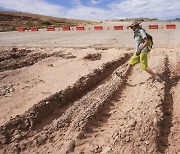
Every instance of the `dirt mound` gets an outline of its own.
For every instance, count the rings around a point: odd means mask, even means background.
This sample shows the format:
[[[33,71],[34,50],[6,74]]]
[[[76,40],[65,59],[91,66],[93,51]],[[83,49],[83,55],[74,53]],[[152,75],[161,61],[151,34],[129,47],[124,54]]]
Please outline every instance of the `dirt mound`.
[[[45,58],[50,57],[50,55],[43,53],[33,53],[33,51],[24,49],[12,48],[11,50],[7,50],[0,52],[0,72],[8,70],[11,70],[23,67],[32,65]]]
[[[95,53],[97,54],[89,54],[84,57],[84,59],[90,60],[93,61],[100,60],[102,55],[99,53]]]
[[[51,55],[52,56],[59,57],[67,59],[76,58],[76,56],[74,55],[71,54],[73,53],[67,53],[65,54],[61,52],[56,52]]]

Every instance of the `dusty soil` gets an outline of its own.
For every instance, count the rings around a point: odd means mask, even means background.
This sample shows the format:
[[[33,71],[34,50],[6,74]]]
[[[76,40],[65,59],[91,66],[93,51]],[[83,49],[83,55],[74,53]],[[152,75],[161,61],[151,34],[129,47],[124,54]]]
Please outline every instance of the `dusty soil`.
[[[73,38],[78,37],[71,44],[72,48],[68,45],[53,46],[51,41],[50,46],[40,45],[38,41],[34,46],[28,45],[19,45],[20,40],[14,41],[13,48],[8,41],[2,46],[0,54],[0,123],[0,153],[70,153],[78,154],[99,153],[103,154],[146,153],[180,153],[180,118],[179,114],[180,110],[180,58],[179,37],[175,34],[179,33],[179,28],[175,31],[166,31],[164,35],[168,37],[158,41],[159,34],[155,35],[156,45],[149,54],[149,66],[161,77],[162,82],[151,80],[146,72],[142,71],[139,64],[135,65],[126,79],[122,79],[117,76],[115,72],[124,70],[127,65],[128,60],[134,51],[133,44],[128,40],[132,39],[130,31],[121,32],[129,36],[119,39],[117,34],[114,33],[109,36],[98,32],[90,34],[83,32],[91,36],[88,41],[82,47],[82,43],[77,46],[77,41],[83,37],[82,33],[73,33]],[[16,37],[15,33],[2,34],[7,37]],[[130,47],[122,46],[123,42],[130,43]],[[49,37],[41,41],[46,43]],[[66,32],[67,37],[71,34]],[[39,33],[39,38],[43,33]],[[99,43],[95,40],[99,38]],[[61,37],[63,42],[64,36]],[[159,42],[160,47],[157,47]]]
[[[33,52],[30,50],[22,49],[18,50],[17,48],[13,48],[10,50],[2,51],[0,55],[0,68],[1,72],[3,71],[15,69],[32,65],[37,62],[50,56],[51,55],[40,53],[36,53],[30,54]]]

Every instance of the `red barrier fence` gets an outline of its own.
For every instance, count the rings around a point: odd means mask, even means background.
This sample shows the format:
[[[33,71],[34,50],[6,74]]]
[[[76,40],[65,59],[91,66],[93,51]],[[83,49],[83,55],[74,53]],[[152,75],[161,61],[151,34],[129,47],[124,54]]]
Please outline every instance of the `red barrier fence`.
[[[103,27],[101,26],[94,26],[94,30],[103,30]]]
[[[164,29],[165,27],[166,26],[166,29],[176,29],[176,24],[166,24],[168,25],[163,26],[155,25],[149,25],[149,29]],[[73,30],[71,31],[75,30],[75,27],[77,31],[84,31],[86,28],[84,26],[80,26],[72,27],[72,28],[68,26],[63,26],[65,27],[58,28],[59,32],[61,28],[63,32],[64,31],[69,31]],[[32,27],[29,29],[22,27],[18,27],[15,29],[19,32],[22,32],[26,30],[29,31],[39,31],[38,27]],[[125,28],[122,26],[115,25],[114,28],[114,30],[122,30]],[[101,25],[97,26],[94,26],[94,30],[103,30],[103,26],[99,26]],[[51,27],[47,27],[47,31],[55,31],[55,27],[53,26],[49,26]],[[87,30],[91,30],[91,28],[87,28]],[[108,30],[111,28],[107,27],[107,31]],[[139,26],[142,27],[142,25]],[[106,29],[105,27],[104,29]],[[127,29],[129,29],[128,27]]]
[[[38,31],[38,28],[36,27],[31,27],[31,31]]]
[[[70,27],[62,27],[62,30],[65,31],[70,31]]]
[[[25,29],[24,27],[18,27],[17,30],[18,32],[22,32],[26,30]]]
[[[47,27],[47,31],[55,31],[55,27]]]
[[[123,30],[123,26],[114,26],[114,30]]]
[[[168,24],[167,26],[166,24],[166,29],[176,29],[176,25],[174,24]]]
[[[84,26],[78,26],[77,25],[76,30],[85,30]]]
[[[158,29],[158,25],[149,25],[149,29]]]

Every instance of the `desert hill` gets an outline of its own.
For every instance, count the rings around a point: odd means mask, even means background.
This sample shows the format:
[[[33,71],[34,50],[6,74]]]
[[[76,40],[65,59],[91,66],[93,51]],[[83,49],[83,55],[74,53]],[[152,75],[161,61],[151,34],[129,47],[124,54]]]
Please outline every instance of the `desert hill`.
[[[44,28],[51,25],[58,27],[59,26],[63,26],[67,25],[69,26],[82,25],[94,23],[92,21],[82,20],[70,19],[54,17],[50,16],[46,16],[35,14],[26,13],[18,12],[0,11],[0,31],[11,31],[16,30],[17,27],[23,27],[28,28],[33,27],[35,26],[40,28]]]

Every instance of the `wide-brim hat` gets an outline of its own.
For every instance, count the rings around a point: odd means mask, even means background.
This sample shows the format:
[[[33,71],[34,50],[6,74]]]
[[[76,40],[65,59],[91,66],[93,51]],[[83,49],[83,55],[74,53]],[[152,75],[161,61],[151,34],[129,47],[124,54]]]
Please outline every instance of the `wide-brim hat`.
[[[131,23],[132,24],[127,27],[132,27],[140,24],[142,22],[138,21],[134,21]]]

